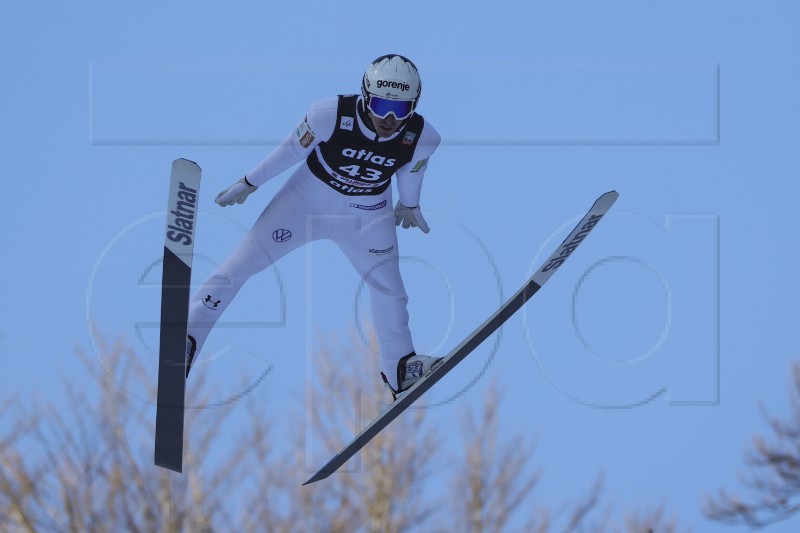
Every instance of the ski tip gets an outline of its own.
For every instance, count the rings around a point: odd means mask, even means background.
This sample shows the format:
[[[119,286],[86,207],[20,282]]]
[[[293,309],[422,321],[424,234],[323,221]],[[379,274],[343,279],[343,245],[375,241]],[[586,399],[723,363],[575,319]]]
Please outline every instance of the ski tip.
[[[194,161],[184,158],[178,158],[173,161],[173,166],[180,165],[192,166],[196,167],[200,169],[199,165]]]
[[[614,204],[620,194],[617,191],[613,190],[605,193],[598,198],[592,208],[592,209],[607,210]]]

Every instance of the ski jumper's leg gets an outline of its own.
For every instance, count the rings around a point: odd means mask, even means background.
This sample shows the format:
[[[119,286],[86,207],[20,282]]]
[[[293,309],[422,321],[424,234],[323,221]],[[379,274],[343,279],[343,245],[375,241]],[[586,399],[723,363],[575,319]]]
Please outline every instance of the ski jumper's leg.
[[[253,275],[267,268],[282,257],[307,242],[308,238],[306,221],[307,217],[303,186],[293,176],[281,189],[267,206],[252,227],[232,253],[220,264],[198,289],[191,299],[189,307],[188,334],[194,337],[197,344],[196,353],[198,354],[214,325],[247,280]]]
[[[389,194],[378,197],[359,198],[360,202],[352,202],[358,205],[366,204],[377,205],[386,200],[384,207],[372,210],[365,210],[350,206],[350,213],[355,217],[348,223],[338,223],[331,238],[342,250],[355,269],[369,287],[373,321],[385,370],[393,387],[397,388],[396,377],[397,362],[404,356],[414,351],[409,325],[409,317],[407,309],[408,299],[400,273],[397,240],[391,198]]]

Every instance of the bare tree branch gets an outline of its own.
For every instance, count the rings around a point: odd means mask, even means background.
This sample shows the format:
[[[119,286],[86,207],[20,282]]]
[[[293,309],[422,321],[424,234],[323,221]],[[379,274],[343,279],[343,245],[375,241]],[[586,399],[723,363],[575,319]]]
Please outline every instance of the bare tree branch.
[[[742,480],[753,497],[747,499],[721,488],[715,497],[706,497],[703,509],[704,514],[712,520],[730,524],[745,524],[754,528],[761,528],[792,517],[800,511],[800,363],[792,365],[793,388],[790,394],[790,416],[784,420],[771,416],[763,411],[772,432],[771,439],[756,435],[753,439],[753,449],[745,455],[745,462],[750,473]]]
[[[141,360],[120,342],[110,346],[96,338],[103,364],[82,352],[77,357],[97,387],[96,398],[91,398],[86,390],[66,384],[68,410],[52,405],[41,406],[30,409],[17,405],[19,423],[0,441],[3,469],[0,475],[0,516],[4,516],[3,529],[24,531],[93,532],[120,531],[162,532],[203,531],[223,522],[220,510],[227,495],[220,488],[231,487],[218,481],[239,472],[247,456],[239,455],[213,466],[203,465],[203,459],[232,408],[203,409],[187,416],[187,434],[194,435],[187,454],[188,472],[182,476],[161,471],[152,465],[153,404],[131,396],[127,391],[139,387],[155,398],[154,380],[139,382],[145,374]],[[203,378],[193,380],[189,396],[206,394]]]
[[[349,463],[323,483],[300,487],[298,474],[307,475],[309,468],[307,451],[326,457],[339,451],[379,410],[390,398],[379,378],[377,350],[374,335],[370,335],[370,346],[366,347],[354,336],[349,344],[354,347],[338,351],[326,347],[316,353],[313,362],[312,382],[307,384],[305,413],[296,413],[291,417],[297,421],[293,435],[296,453],[280,461],[280,479],[278,488],[269,480],[260,480],[251,507],[255,507],[258,498],[294,502],[282,512],[272,507],[259,509],[261,522],[270,524],[270,531],[315,531],[348,532],[356,530],[371,532],[396,531],[427,531],[424,524],[433,513],[432,505],[426,506],[420,496],[437,443],[434,432],[423,426],[423,411],[414,411],[396,420],[364,449],[356,460]],[[257,457],[267,457],[259,443],[254,443]],[[326,346],[337,346],[338,341],[321,342]],[[413,514],[408,513],[409,507],[415,510]]]
[[[500,429],[499,407],[502,400],[495,382],[477,414],[469,413],[461,426],[465,444],[464,462],[454,468],[460,473],[452,491],[456,501],[449,511],[427,484],[432,471],[446,460],[439,433],[425,422],[425,409],[410,409],[377,436],[344,470],[319,483],[304,487],[300,485],[316,456],[334,454],[391,400],[378,377],[376,344],[373,334],[367,347],[356,337],[338,350],[339,342],[322,342],[329,347],[314,355],[312,379],[306,386],[305,410],[292,413],[295,423],[287,435],[274,438],[274,425],[259,402],[251,397],[232,404],[207,408],[215,397],[202,372],[192,376],[188,390],[185,451],[184,474],[178,474],[153,466],[152,445],[154,422],[155,376],[149,375],[140,357],[119,341],[108,345],[99,335],[95,342],[102,362],[79,351],[78,357],[96,388],[65,383],[67,403],[56,405],[45,401],[31,407],[12,400],[0,401],[0,413],[11,428],[0,434],[0,531],[14,533],[68,532],[101,533],[121,531],[155,533],[234,531],[245,533],[315,531],[351,533],[458,531],[491,532],[519,531],[545,533],[554,529],[553,511],[533,500],[542,473],[532,465],[534,443]],[[599,480],[587,498],[569,506],[568,531],[583,531],[587,516],[597,504],[602,485]],[[638,531],[651,524],[672,526],[658,513],[631,516],[617,531]],[[248,423],[233,435],[227,425],[235,409],[247,409]],[[782,459],[787,474],[792,463]]]
[[[465,466],[457,469],[453,480],[454,510],[453,515],[456,520],[457,530],[477,533],[505,531],[510,519],[523,508],[523,504],[528,500],[539,481],[541,474],[538,470],[526,474],[525,467],[529,464],[535,448],[534,444],[524,440],[518,435],[500,442],[499,411],[502,396],[496,379],[490,385],[480,411],[477,415],[471,410],[466,411],[462,424],[462,438],[465,444]],[[533,507],[528,505],[528,531],[545,531],[550,521],[544,513],[530,512]]]

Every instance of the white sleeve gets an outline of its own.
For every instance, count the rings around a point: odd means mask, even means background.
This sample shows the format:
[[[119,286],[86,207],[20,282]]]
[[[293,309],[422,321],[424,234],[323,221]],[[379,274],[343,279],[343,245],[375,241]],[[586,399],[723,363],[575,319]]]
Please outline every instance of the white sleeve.
[[[306,115],[281,143],[262,161],[245,175],[247,180],[252,185],[259,186],[280,174],[309,155],[319,143],[330,138],[334,130],[339,98],[335,96],[313,103]]]
[[[397,190],[400,203],[407,207],[415,207],[419,205],[422,183],[429,159],[441,142],[441,138],[439,134],[430,123],[426,121],[417,144],[411,161],[397,170],[396,175]]]

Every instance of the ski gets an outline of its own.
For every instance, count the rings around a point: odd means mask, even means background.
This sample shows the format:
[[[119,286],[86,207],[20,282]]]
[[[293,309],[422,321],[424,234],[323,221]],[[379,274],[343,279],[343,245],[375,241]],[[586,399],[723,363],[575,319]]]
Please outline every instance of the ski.
[[[389,406],[323,467],[302,485],[306,485],[327,478],[345,463],[392,421],[443,377],[493,333],[528,301],[568,258],[607,212],[619,196],[616,191],[610,191],[599,197],[588,212],[552,254],[523,286],[490,317],[455,348],[434,368],[400,396],[396,401]]]
[[[185,360],[187,336],[188,307],[190,294],[191,272],[201,171],[197,163],[184,159],[176,159],[172,164],[164,245],[159,356],[154,459],[156,465],[178,472],[182,471],[185,394]]]

